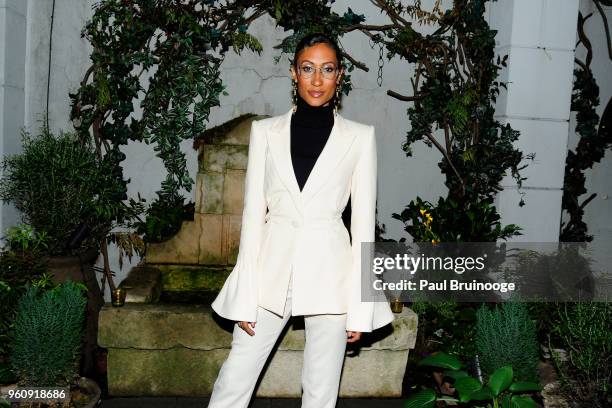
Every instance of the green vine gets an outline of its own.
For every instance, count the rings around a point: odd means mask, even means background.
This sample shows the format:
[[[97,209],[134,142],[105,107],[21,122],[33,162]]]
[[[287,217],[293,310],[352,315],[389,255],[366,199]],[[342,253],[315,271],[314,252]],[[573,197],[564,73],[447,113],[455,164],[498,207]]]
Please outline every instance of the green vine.
[[[520,189],[524,179],[519,173],[526,165],[520,164],[527,156],[513,146],[520,134],[508,124],[504,125],[494,119],[494,106],[501,87],[505,88],[506,84],[497,80],[499,70],[506,65],[507,56],[495,58],[495,30],[491,30],[484,18],[486,0],[473,0],[464,2],[455,2],[450,10],[442,11],[437,1],[432,12],[421,10],[419,0],[412,6],[403,6],[399,3],[379,1],[395,23],[395,27],[385,33],[388,57],[398,56],[417,65],[412,84],[414,96],[405,96],[390,90],[390,95],[413,104],[407,111],[412,127],[408,132],[403,148],[407,156],[412,156],[412,144],[423,140],[427,146],[436,148],[444,157],[438,165],[445,177],[448,194],[435,205],[418,198],[412,201],[401,214],[393,214],[393,218],[403,221],[408,232],[418,241],[429,241],[431,233],[424,228],[419,216],[421,209],[431,213],[433,221],[429,229],[443,240],[456,241],[494,241],[520,234],[520,227],[513,224],[502,227],[494,203],[495,196],[503,188],[499,185],[508,171]],[[438,27],[432,35],[423,35],[415,31],[410,24],[401,18],[401,13],[407,13],[423,24],[437,23]],[[525,205],[522,199],[518,205]]]
[[[182,220],[177,211],[165,211],[169,205],[180,209],[184,200],[179,191],[183,188],[189,192],[193,183],[186,168],[186,159],[180,149],[181,142],[192,139],[204,131],[211,107],[219,105],[219,94],[225,91],[218,74],[224,53],[231,47],[238,52],[245,48],[259,53],[262,49],[257,39],[245,32],[248,23],[262,14],[245,15],[250,2],[239,1],[216,7],[212,1],[130,0],[104,0],[96,5],[94,15],[81,33],[92,45],[91,65],[86,72],[79,89],[70,95],[72,103],[71,116],[74,126],[82,139],[93,138],[98,160],[111,168],[115,186],[108,198],[108,216],[105,230],[101,236],[106,275],[113,286],[108,265],[106,239],[113,226],[136,227],[146,241],[159,241],[176,232]],[[155,199],[146,211],[147,221],[140,218],[144,212],[144,199],[135,200],[127,198],[127,186],[130,180],[125,180],[121,163],[127,158],[120,148],[131,141],[153,144],[156,154],[163,162],[167,172]],[[159,219],[167,215],[171,218]]]
[[[598,194],[593,193],[581,202],[578,198],[586,193],[586,179],[584,171],[593,167],[595,163],[599,163],[608,149],[612,148],[612,135],[609,130],[612,125],[612,100],[609,101],[600,123],[600,119],[596,111],[599,104],[599,88],[591,70],[592,52],[591,44],[584,32],[584,24],[591,15],[584,17],[579,12],[578,25],[578,34],[580,41],[587,50],[586,61],[575,60],[578,66],[574,71],[574,79],[571,103],[571,111],[576,112],[576,126],[575,130],[579,137],[579,141],[574,151],[568,150],[566,159],[562,203],[562,211],[567,214],[568,220],[561,225],[560,241],[567,242],[590,242],[594,237],[588,233],[588,225],[583,221],[584,209]]]

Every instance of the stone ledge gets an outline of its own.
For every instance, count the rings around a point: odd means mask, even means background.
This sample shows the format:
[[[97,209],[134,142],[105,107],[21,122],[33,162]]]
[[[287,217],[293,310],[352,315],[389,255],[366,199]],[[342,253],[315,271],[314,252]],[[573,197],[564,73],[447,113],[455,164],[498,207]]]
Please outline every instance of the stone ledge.
[[[113,307],[107,304],[100,310],[98,344],[107,348],[129,348],[147,350],[157,350],[184,347],[196,350],[211,350],[221,348],[228,348],[231,342],[231,331],[232,323],[218,317],[209,305],[141,304],[134,303],[119,307]],[[416,340],[417,316],[412,310],[405,308],[401,314],[397,314],[392,325],[370,333],[364,333],[361,350],[407,350],[413,348]],[[279,346],[279,350],[304,350],[304,342],[303,319],[293,317]]]
[[[221,366],[229,354],[229,349],[221,349],[201,351],[184,348],[175,348],[166,350],[110,349],[108,356],[108,378],[109,394],[113,396],[209,396]],[[401,387],[409,351],[393,351],[372,350],[367,352],[363,352],[357,357],[346,357],[341,378],[339,397],[401,397]],[[301,394],[301,376],[303,353],[299,351],[285,350],[276,350],[262,373],[261,381],[255,393],[257,397],[284,398],[299,398]]]
[[[233,322],[218,317],[208,305],[128,304],[117,309],[106,304],[100,314],[99,344],[108,349],[108,383],[110,396],[209,396],[219,370],[230,350],[232,336]],[[399,397],[409,351],[413,347],[416,338],[417,316],[409,309],[405,309],[392,324],[374,332],[364,334],[356,355],[352,354],[353,344],[348,347],[340,387],[340,397]],[[261,397],[288,397],[299,398],[301,394],[301,373],[304,343],[303,318],[293,318],[282,334],[282,340],[271,356],[255,395]]]

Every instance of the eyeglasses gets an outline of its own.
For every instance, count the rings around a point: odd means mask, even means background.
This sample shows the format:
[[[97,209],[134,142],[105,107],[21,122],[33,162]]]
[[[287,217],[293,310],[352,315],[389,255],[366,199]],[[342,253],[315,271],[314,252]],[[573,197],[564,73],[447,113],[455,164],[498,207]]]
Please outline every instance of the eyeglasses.
[[[323,78],[328,79],[334,79],[338,70],[334,65],[327,65],[323,67],[317,68],[311,65],[306,64],[299,67],[298,72],[299,75],[304,78],[307,79],[311,78],[317,70],[321,72]]]

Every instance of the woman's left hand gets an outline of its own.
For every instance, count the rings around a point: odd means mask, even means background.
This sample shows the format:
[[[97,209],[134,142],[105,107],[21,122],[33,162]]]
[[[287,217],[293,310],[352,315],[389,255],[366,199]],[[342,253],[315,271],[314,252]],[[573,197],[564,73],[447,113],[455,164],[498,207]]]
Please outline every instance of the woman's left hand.
[[[363,333],[356,331],[347,331],[347,342],[349,343],[353,343],[357,341],[361,338],[361,334]]]

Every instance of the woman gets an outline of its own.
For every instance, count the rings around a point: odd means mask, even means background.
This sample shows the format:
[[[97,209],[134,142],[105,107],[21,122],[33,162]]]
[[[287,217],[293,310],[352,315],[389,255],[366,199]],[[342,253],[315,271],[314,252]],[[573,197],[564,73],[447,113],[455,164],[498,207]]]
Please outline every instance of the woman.
[[[291,315],[304,315],[306,337],[302,375],[302,408],[333,408],[336,402],[346,343],[358,342],[362,332],[368,332],[390,323],[394,319],[388,303],[361,302],[361,242],[374,242],[376,189],[376,145],[373,127],[346,119],[336,113],[343,70],[341,53],[335,41],[324,35],[314,34],[305,37],[298,43],[290,70],[293,86],[293,108],[285,114],[253,122],[251,128],[240,244],[237,263],[211,307],[220,315],[235,322],[231,351],[215,382],[209,408],[244,408],[248,406],[256,382],[274,344]],[[351,196],[351,243],[341,215]]]

